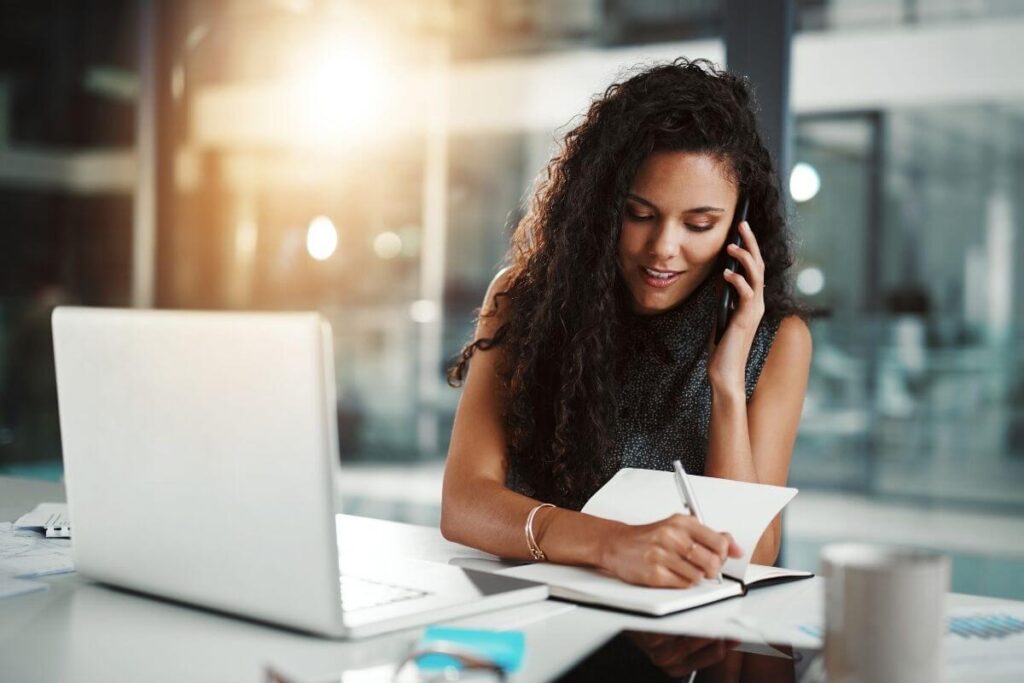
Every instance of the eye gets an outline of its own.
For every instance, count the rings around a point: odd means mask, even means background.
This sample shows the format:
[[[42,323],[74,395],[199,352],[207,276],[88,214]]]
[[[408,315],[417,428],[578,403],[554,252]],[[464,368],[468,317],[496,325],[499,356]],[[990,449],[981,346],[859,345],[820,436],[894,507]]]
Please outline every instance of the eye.
[[[687,228],[695,232],[705,232],[715,227],[715,223],[708,223],[706,224],[686,224]]]
[[[642,222],[652,219],[654,215],[649,215],[639,214],[631,210],[627,210],[627,215],[630,220]]]

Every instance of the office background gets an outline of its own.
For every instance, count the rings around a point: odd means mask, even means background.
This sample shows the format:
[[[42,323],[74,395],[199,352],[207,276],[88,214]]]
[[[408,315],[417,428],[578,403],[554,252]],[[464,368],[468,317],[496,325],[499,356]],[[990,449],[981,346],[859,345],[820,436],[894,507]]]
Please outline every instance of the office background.
[[[557,141],[591,98],[635,64],[684,56],[724,62],[725,0],[221,0],[3,0],[0,4],[0,473],[59,480],[62,469],[48,313],[58,304],[237,310],[320,309],[334,327],[345,508],[359,514],[435,524],[439,513],[440,478],[458,392],[444,385],[443,367],[470,334],[473,312],[502,258],[511,229]],[[789,98],[793,118],[791,170],[785,177],[797,246],[796,287],[813,311],[814,360],[790,481],[802,491],[786,517],[785,563],[814,569],[819,546],[835,538],[862,538],[940,548],[954,555],[954,590],[1024,599],[1024,239],[1024,0],[797,0],[794,7]]]

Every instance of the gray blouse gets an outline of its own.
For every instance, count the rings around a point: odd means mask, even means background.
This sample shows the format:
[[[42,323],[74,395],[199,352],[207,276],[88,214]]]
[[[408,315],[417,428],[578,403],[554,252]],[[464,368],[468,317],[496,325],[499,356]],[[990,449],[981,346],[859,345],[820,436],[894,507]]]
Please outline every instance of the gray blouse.
[[[624,467],[671,470],[673,460],[680,459],[688,473],[704,473],[711,409],[711,390],[707,372],[709,356],[707,344],[715,316],[718,288],[709,276],[684,302],[669,311],[654,315],[629,315],[625,328],[626,359],[619,381],[619,419],[612,446],[606,456],[611,474]],[[745,383],[747,401],[751,398],[781,320],[765,316],[757,330],[748,358]],[[533,489],[516,471],[514,464],[508,471],[507,485],[514,490],[533,497]],[[561,506],[576,507],[571,501],[551,500]]]
[[[607,456],[616,462],[615,470],[625,467],[671,470],[673,460],[680,459],[688,473],[703,473],[708,446],[708,436],[711,413],[711,390],[707,372],[709,357],[707,343],[715,316],[718,289],[709,278],[690,296],[673,310],[651,316],[632,316],[626,336],[635,349],[628,355],[619,390],[619,423],[613,448]],[[745,383],[747,401],[751,398],[781,320],[765,317],[757,330],[748,358]]]

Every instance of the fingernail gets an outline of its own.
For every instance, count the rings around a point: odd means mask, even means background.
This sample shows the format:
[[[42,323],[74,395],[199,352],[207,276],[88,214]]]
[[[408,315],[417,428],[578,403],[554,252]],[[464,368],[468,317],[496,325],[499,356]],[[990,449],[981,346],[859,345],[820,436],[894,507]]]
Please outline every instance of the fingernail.
[[[734,272],[731,269],[727,268],[723,271],[726,275],[730,275]]]

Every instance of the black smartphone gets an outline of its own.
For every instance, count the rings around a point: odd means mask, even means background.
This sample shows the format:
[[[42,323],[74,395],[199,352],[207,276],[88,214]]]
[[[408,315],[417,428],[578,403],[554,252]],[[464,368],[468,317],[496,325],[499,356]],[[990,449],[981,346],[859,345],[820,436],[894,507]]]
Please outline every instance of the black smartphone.
[[[739,224],[747,219],[749,201],[747,197],[741,194],[734,215],[726,241],[726,245],[723,249],[723,266],[718,270],[719,274],[726,268],[738,273],[739,267],[738,261],[734,257],[728,256],[725,250],[730,243],[742,247],[742,238],[739,232]],[[723,285],[716,318],[714,338],[715,344],[719,343],[727,327],[735,304],[736,294],[733,286],[726,282]]]

